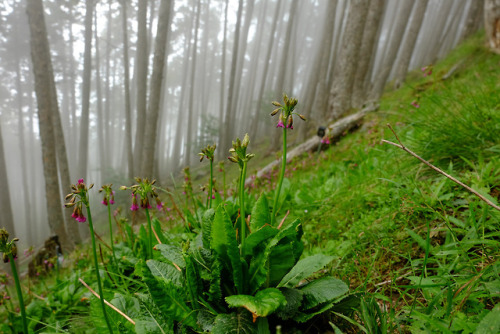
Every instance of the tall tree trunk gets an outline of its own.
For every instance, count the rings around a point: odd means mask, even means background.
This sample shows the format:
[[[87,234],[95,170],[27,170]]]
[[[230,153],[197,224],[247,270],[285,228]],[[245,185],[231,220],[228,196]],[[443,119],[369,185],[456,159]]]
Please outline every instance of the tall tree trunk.
[[[82,109],[81,120],[80,141],[79,145],[78,174],[79,178],[85,178],[87,177],[89,142],[89,118],[90,96],[91,66],[92,30],[92,24],[94,0],[88,0],[86,3],[85,26],[85,38],[84,61],[83,75],[82,92]]]
[[[397,14],[394,24],[393,31],[386,50],[384,58],[382,62],[380,70],[375,79],[374,85],[370,95],[373,100],[378,100],[382,94],[386,83],[389,77],[394,64],[395,63],[397,54],[404,36],[405,29],[407,25],[412,9],[414,2],[413,0],[402,0],[400,9]]]
[[[359,58],[354,82],[352,100],[352,105],[356,108],[360,108],[366,101],[367,97],[368,85],[371,74],[370,68],[374,60],[383,22],[382,18],[387,4],[387,0],[370,0],[370,5],[366,20],[365,27],[371,27],[364,30],[360,53],[360,54],[365,56]]]
[[[252,139],[256,137],[259,129],[259,116],[261,109],[262,102],[267,81],[268,77],[269,67],[270,65],[273,47],[275,45],[276,33],[276,29],[282,3],[282,0],[278,0],[276,4],[275,10],[273,18],[271,30],[270,41],[268,42],[266,55],[264,59],[264,67],[261,81],[257,99],[257,103],[254,112],[254,116],[252,117],[251,134],[250,136]]]
[[[225,116],[225,128],[221,130],[223,134],[223,139],[221,148],[223,152],[227,152],[230,146],[230,142],[234,135],[234,125],[235,119],[234,110],[231,110],[233,98],[234,98],[235,89],[234,85],[235,85],[237,62],[238,56],[239,40],[242,20],[243,0],[239,0],[239,4],[238,8],[235,34],[233,48],[229,81],[228,92]]]
[[[142,156],[142,175],[146,177],[153,177],[153,160],[155,155],[157,128],[157,121],[159,113],[160,103],[160,97],[162,88],[163,76],[163,70],[165,59],[168,27],[170,22],[169,17],[171,2],[170,0],[161,0],[158,22],[153,63],[153,70],[150,83],[150,90],[148,108],[145,131],[143,155]]]
[[[461,42],[470,36],[480,28],[477,23],[481,21],[481,17],[483,16],[484,6],[484,0],[471,0],[466,20],[463,27],[459,41],[459,43]]]
[[[104,115],[103,119],[104,125],[104,141],[108,146],[112,143],[110,134],[111,134],[110,124],[111,102],[111,48],[112,10],[111,5],[113,0],[109,0],[108,5],[107,26],[106,45],[105,84],[105,96]],[[113,150],[109,149],[105,157],[105,165],[111,168],[113,159],[112,160]],[[114,142],[113,140],[113,144],[116,145]]]
[[[194,105],[194,99],[195,77],[197,63],[198,41],[198,35],[200,20],[201,5],[201,1],[197,1],[196,14],[194,32],[194,38],[191,59],[192,64],[191,68],[190,79],[190,88],[189,99],[188,112],[187,137],[187,141],[188,145],[186,155],[186,164],[189,166],[191,163],[191,158],[192,152],[193,147],[189,146],[193,143],[194,135],[195,137],[196,133],[194,133],[193,124],[194,112],[195,114]]]
[[[104,123],[103,106],[102,102],[103,98],[102,96],[101,81],[100,56],[99,47],[99,43],[97,31],[97,16],[96,14],[94,23],[95,51],[95,73],[97,105],[97,131],[99,162],[101,177],[103,180],[107,171],[106,157],[108,150],[109,152],[110,143],[105,141],[104,134]]]
[[[134,147],[134,169],[139,171],[143,146],[144,132],[147,108],[147,85],[148,63],[148,58],[149,54],[148,49],[147,11],[148,1],[138,1],[138,8],[137,46],[136,67],[136,85],[137,89],[136,98],[136,133]]]
[[[222,149],[225,147],[224,140],[226,140],[226,136],[224,134],[226,127],[224,126],[225,114],[224,94],[225,88],[225,75],[226,53],[227,34],[228,12],[228,4],[229,0],[225,0],[224,21],[223,37],[222,50],[221,65],[220,88],[220,103],[219,112],[218,127],[219,139],[218,143],[219,149],[217,153],[220,160],[227,153]]]
[[[30,41],[36,92],[38,108],[40,138],[41,136],[46,199],[49,226],[52,232],[58,235],[63,249],[67,251],[73,249],[73,244],[68,238],[64,225],[63,215],[61,211],[63,207],[59,190],[59,185],[56,156],[54,132],[52,130],[53,125],[52,120],[52,111],[51,84],[53,75],[48,41],[44,18],[42,0],[27,0],[27,11],[31,36]]]
[[[311,113],[317,90],[320,80],[321,73],[327,73],[328,71],[330,53],[333,40],[333,36],[335,25],[335,14],[338,0],[330,0],[327,5],[321,37],[321,43],[313,61],[313,66],[308,79],[303,98],[304,100],[302,104],[302,112],[311,121]],[[308,122],[299,127],[299,140],[302,141],[306,139],[307,132],[311,129],[311,123]]]
[[[404,81],[409,68],[410,61],[416,44],[417,39],[423,20],[428,4],[428,0],[420,0],[414,4],[413,14],[409,23],[407,30],[406,37],[404,40],[399,53],[399,61],[396,67],[395,82],[394,84],[396,89],[400,87]]]
[[[1,125],[0,126],[0,186],[2,190],[0,193],[0,228],[5,228],[9,233],[12,239],[15,235],[14,222],[13,217],[8,180],[7,170],[5,158]]]
[[[287,65],[291,48],[291,42],[292,30],[297,12],[298,0],[293,0],[291,4],[284,43],[282,51],[282,55],[279,67],[277,79],[274,91],[276,95],[275,98],[277,101],[281,100],[281,95],[285,92],[285,88],[288,88],[285,82],[285,78]],[[281,131],[272,131],[271,137],[270,150],[274,151],[279,147],[281,135]]]
[[[124,150],[126,154],[127,168],[127,174],[129,179],[133,179],[134,175],[132,147],[132,121],[130,95],[130,75],[128,49],[128,38],[127,15],[127,2],[123,0],[121,1],[122,9],[122,20],[123,42],[124,71],[124,75],[125,115],[125,133]]]

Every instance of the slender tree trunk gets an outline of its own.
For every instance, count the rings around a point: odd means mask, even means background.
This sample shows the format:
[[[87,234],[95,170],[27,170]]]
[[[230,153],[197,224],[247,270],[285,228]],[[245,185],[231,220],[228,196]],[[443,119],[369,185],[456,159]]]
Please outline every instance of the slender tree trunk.
[[[233,138],[234,134],[235,111],[231,109],[234,96],[235,92],[235,87],[236,71],[238,55],[239,41],[242,18],[243,4],[243,0],[240,0],[239,3],[237,15],[236,29],[235,33],[232,56],[228,90],[225,118],[225,127],[222,131],[223,131],[223,140],[221,148],[223,152],[227,152],[230,146],[230,142]]]
[[[407,33],[400,50],[399,55],[399,61],[396,67],[395,83],[394,85],[396,89],[400,87],[404,81],[407,73],[412,55],[413,54],[417,39],[423,20],[425,13],[427,8],[428,0],[420,0],[414,4],[413,14],[409,23]]]
[[[398,50],[400,49],[404,34],[412,9],[414,2],[413,0],[402,0],[400,9],[397,13],[397,17],[394,23],[393,32],[389,41],[381,67],[380,71],[375,78],[374,86],[370,95],[372,99],[377,100],[382,94],[386,83],[389,77],[397,56]]]
[[[371,27],[364,30],[360,52],[361,56],[358,61],[355,79],[353,89],[352,103],[354,107],[359,108],[366,102],[369,79],[371,75],[370,67],[374,60],[382,26],[383,21],[382,19],[387,4],[387,0],[371,0],[369,10],[366,21],[365,27]]]
[[[465,23],[462,30],[460,40],[459,38],[459,43],[461,42],[470,36],[480,28],[476,23],[482,20],[477,18],[481,18],[483,16],[484,6],[484,0],[471,0],[469,9]]]
[[[106,78],[105,83],[106,83],[105,90],[105,96],[104,115],[103,119],[104,125],[104,141],[108,146],[112,143],[110,134],[111,132],[110,125],[111,101],[111,82],[110,78],[111,74],[111,44],[112,10],[111,5],[113,0],[109,0],[108,5],[107,25],[106,46],[106,55],[105,74]],[[112,162],[113,150],[108,149],[105,157],[105,165],[112,168]],[[113,140],[113,145],[117,145],[114,142]]]
[[[187,138],[188,147],[186,154],[186,164],[189,166],[191,163],[192,147],[188,146],[194,142],[193,130],[194,105],[194,99],[195,77],[197,63],[198,41],[198,35],[200,20],[201,5],[201,1],[197,1],[196,14],[194,32],[194,37],[192,53],[191,60],[192,63],[190,77],[190,87],[189,100],[188,113]]]
[[[103,106],[102,101],[103,99],[101,85],[101,77],[100,60],[99,43],[97,31],[97,14],[94,21],[95,52],[95,72],[96,86],[97,108],[97,131],[99,162],[101,177],[102,180],[105,176],[107,171],[106,157],[107,153],[110,143],[105,141],[104,134],[104,123]]]
[[[92,23],[94,0],[88,0],[86,3],[85,26],[85,39],[84,62],[82,92],[82,109],[81,120],[80,141],[79,145],[78,174],[82,179],[87,177],[89,142],[89,118],[90,96],[91,64],[92,33]]]
[[[1,124],[0,126],[0,186],[2,190],[0,193],[0,228],[5,228],[9,233],[12,238],[16,236],[16,232],[14,228],[14,223],[9,189],[7,169],[6,164],[4,150],[2,133]]]
[[[27,0],[27,11],[31,35],[30,41],[36,92],[37,98],[39,121],[39,128],[42,145],[42,149],[46,199],[49,225],[53,233],[57,234],[64,250],[68,251],[73,249],[73,244],[68,238],[64,225],[59,185],[56,156],[54,132],[53,131],[52,113],[51,83],[53,80],[51,71],[52,67],[50,57],[49,45],[47,35],[43,13],[44,13],[42,2],[41,0]]]
[[[130,76],[128,48],[128,38],[127,15],[127,2],[123,0],[121,1],[122,9],[122,21],[123,43],[124,70],[124,74],[125,116],[125,134],[124,149],[126,155],[127,167],[127,174],[129,179],[133,179],[134,175],[132,147],[132,117],[131,113],[130,90]]]
[[[153,161],[155,154],[156,145],[157,126],[160,104],[160,97],[162,89],[163,75],[163,69],[165,61],[165,54],[167,39],[167,35],[169,23],[169,17],[171,2],[170,0],[161,0],[158,22],[153,64],[153,70],[151,78],[149,99],[147,117],[145,131],[144,144],[141,173],[144,177],[153,177]]]
[[[255,109],[251,127],[251,133],[250,137],[255,138],[258,132],[259,128],[259,116],[261,109],[264,92],[267,83],[269,68],[271,61],[272,51],[275,44],[276,34],[276,29],[282,3],[282,0],[278,0],[275,10],[272,23],[270,40],[268,43],[266,56],[264,59],[265,62],[261,81],[257,99],[257,103]]]
[[[224,27],[223,32],[222,55],[221,60],[220,93],[220,101],[218,127],[219,138],[218,145],[220,149],[218,151],[218,156],[220,160],[227,153],[222,149],[227,146],[225,146],[224,141],[226,138],[224,134],[226,127],[224,126],[225,114],[224,112],[225,108],[224,102],[225,80],[226,49],[227,37],[228,10],[228,4],[229,0],[225,1]]]
[[[136,82],[137,86],[136,103],[136,132],[134,148],[134,155],[135,159],[134,166],[134,170],[139,170],[143,145],[145,123],[147,107],[147,85],[148,63],[148,58],[149,54],[148,49],[147,11],[148,1],[138,1],[138,24],[136,68]]]
[[[321,43],[315,56],[311,71],[305,88],[304,99],[304,103],[302,103],[302,112],[310,121],[318,85],[320,82],[321,73],[327,73],[328,71],[330,53],[333,40],[335,24],[335,14],[337,6],[337,0],[329,0],[327,5],[325,19],[324,17],[323,30],[321,36]],[[304,141],[306,138],[307,132],[311,129],[310,122],[307,123],[300,126],[299,131],[299,140]]]
[[[290,7],[289,17],[287,25],[285,38],[283,47],[282,51],[282,55],[279,67],[277,79],[274,92],[276,93],[275,99],[279,101],[283,93],[286,93],[285,90],[286,85],[285,80],[286,71],[288,60],[290,56],[291,46],[291,42],[292,30],[297,12],[298,0],[293,0]],[[276,130],[272,132],[271,137],[270,150],[274,151],[279,148],[281,135],[281,131]]]

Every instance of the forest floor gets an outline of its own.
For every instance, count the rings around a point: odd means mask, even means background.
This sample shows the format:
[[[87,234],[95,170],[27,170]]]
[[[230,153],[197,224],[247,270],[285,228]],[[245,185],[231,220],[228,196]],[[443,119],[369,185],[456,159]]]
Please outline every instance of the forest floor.
[[[391,125],[404,145],[428,161],[470,186],[495,203],[500,202],[500,56],[490,53],[483,45],[483,35],[478,35],[457,48],[445,59],[423,70],[410,73],[407,83],[398,90],[388,89],[381,100],[379,111],[367,115],[362,126],[319,152],[312,152],[290,162],[282,190],[286,197],[279,212],[289,212],[287,222],[300,217],[304,231],[304,255],[325,254],[334,257],[325,272],[349,284],[349,297],[338,303],[321,320],[287,332],[349,332],[382,333],[389,332],[436,333],[497,333],[500,328],[500,213],[474,195],[444,176],[437,173],[404,151],[380,140],[399,141],[386,124]],[[71,267],[60,273],[71,278],[61,282],[54,276],[31,283],[31,295],[27,295],[31,317],[48,325],[39,330],[61,331],[67,324],[85,327],[96,318],[93,307],[90,316],[79,298],[92,298],[84,288],[77,301],[75,291],[79,288],[78,275],[90,271],[89,246],[84,246],[68,258]],[[276,174],[272,174],[267,178],[256,180],[250,191],[250,197],[273,191]],[[169,233],[182,233],[182,228],[174,223],[179,220],[173,209],[160,219],[172,227]],[[52,315],[34,309],[41,303],[51,304]],[[264,166],[254,159],[249,162],[256,169]],[[215,177],[221,189],[221,173],[216,172]],[[47,290],[59,291],[50,297]]]

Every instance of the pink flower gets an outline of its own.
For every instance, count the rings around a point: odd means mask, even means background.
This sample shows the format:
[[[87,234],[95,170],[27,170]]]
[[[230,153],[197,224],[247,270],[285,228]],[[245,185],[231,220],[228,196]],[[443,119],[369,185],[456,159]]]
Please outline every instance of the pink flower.
[[[79,185],[84,183],[84,179],[82,178],[78,180],[78,185]]]
[[[107,206],[108,204],[107,199],[105,198],[100,202],[104,205]]]
[[[75,219],[77,220],[77,221],[82,223],[85,222],[86,222],[86,217],[82,215],[81,215]]]
[[[139,208],[140,207],[136,204],[138,203],[133,203],[130,208],[131,211],[137,211]]]
[[[164,205],[164,203],[162,202],[157,202],[156,208],[157,206],[157,210],[161,211]]]
[[[328,137],[324,137],[321,141],[322,144],[330,144],[330,141]]]
[[[285,128],[285,126],[282,120],[280,118],[277,125],[277,128]]]
[[[420,106],[416,100],[415,100],[411,102],[411,105],[416,108],[419,108]]]

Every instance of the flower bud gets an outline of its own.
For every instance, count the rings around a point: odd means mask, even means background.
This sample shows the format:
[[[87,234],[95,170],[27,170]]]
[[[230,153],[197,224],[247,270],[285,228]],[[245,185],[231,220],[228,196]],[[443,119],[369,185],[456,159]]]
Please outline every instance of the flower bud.
[[[249,137],[248,132],[247,135],[246,133],[242,142],[242,147],[246,148],[248,146],[250,138],[249,140]]]
[[[120,186],[120,188],[118,189],[123,190],[127,190],[127,187],[125,186]]]
[[[272,105],[279,107],[283,107],[282,106],[279,102],[275,101],[271,102],[272,104]]]
[[[274,109],[271,113],[271,114],[269,115],[274,116],[282,109],[280,108],[276,108],[278,109]]]
[[[304,121],[306,121],[306,119],[304,115],[300,114],[297,115]]]

